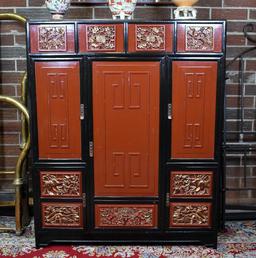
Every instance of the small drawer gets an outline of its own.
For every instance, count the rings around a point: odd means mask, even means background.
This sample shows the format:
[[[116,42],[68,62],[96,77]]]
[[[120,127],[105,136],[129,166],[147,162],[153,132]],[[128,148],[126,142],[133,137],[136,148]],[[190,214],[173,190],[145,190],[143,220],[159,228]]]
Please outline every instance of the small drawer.
[[[95,204],[95,228],[123,228],[125,229],[130,228],[157,228],[157,205],[153,204]]]
[[[30,25],[30,43],[31,53],[50,52],[75,52],[74,41],[74,25],[70,24],[59,24],[55,25],[49,24],[44,25]]]
[[[204,227],[210,228],[211,226],[211,216],[212,204],[208,203],[201,202],[199,203],[193,203],[189,202],[185,203],[181,202],[183,203],[170,203],[170,222],[169,226],[171,227],[188,228],[195,228],[193,227],[202,228],[206,228]]]
[[[62,198],[71,197],[82,197],[82,176],[81,172],[75,171],[42,171],[44,172],[40,172],[40,181],[41,193],[41,197],[48,197],[46,198],[55,197],[59,197],[57,198],[64,197]]]
[[[83,217],[82,210],[83,208],[81,203],[42,203],[41,205],[42,219],[42,227],[45,228],[57,227],[66,228],[66,227],[73,228],[82,228],[83,226]]]
[[[223,36],[222,38],[223,28],[223,24],[178,24],[177,35],[177,52],[222,52],[222,44]]]
[[[212,197],[213,181],[213,172],[209,171],[172,171],[171,173],[170,184],[170,197],[176,198],[183,197]]]
[[[79,52],[124,52],[124,33],[123,24],[81,24],[78,26],[79,36]]]
[[[155,52],[153,51],[160,52],[173,52],[173,24],[129,24],[128,37],[128,51],[131,52]]]

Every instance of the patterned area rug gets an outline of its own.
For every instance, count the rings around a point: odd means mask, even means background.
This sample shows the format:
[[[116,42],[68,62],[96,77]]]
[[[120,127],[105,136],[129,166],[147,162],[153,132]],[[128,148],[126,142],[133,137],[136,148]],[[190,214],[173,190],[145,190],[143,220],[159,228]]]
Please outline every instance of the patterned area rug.
[[[197,246],[51,246],[46,248],[34,249],[34,242],[33,223],[27,228],[25,233],[20,237],[13,234],[5,233],[0,233],[0,257],[10,258],[8,257],[43,258],[65,258],[100,257],[107,258],[111,257],[122,258],[155,258],[159,257],[178,258],[183,258],[187,257],[194,258],[213,258],[222,257],[251,258],[256,257],[256,221],[247,221],[243,222],[230,222],[226,223],[226,229],[224,233],[219,234],[218,241],[218,250]],[[6,225],[13,226],[14,219],[9,217],[0,217],[0,223]]]

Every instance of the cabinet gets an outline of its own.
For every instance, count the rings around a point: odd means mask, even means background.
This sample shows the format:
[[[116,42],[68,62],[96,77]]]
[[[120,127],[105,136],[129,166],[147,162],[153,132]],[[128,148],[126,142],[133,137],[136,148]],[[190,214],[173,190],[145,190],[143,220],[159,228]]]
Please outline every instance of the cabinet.
[[[34,205],[36,238],[37,247],[55,243],[153,244],[202,244],[215,247],[217,242],[217,234],[222,216],[221,187],[222,183],[221,144],[225,45],[225,21],[112,21],[68,20],[66,21],[29,21],[28,26],[28,55],[31,125],[33,166]]]

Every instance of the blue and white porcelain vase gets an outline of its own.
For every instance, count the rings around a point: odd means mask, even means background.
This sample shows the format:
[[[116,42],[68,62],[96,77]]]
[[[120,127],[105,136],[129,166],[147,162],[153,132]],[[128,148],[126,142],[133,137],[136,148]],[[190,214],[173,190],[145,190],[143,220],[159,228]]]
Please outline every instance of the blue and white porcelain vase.
[[[63,17],[67,10],[69,9],[70,5],[70,0],[45,0],[45,3],[47,8],[50,12],[52,15],[52,19],[63,19]]]

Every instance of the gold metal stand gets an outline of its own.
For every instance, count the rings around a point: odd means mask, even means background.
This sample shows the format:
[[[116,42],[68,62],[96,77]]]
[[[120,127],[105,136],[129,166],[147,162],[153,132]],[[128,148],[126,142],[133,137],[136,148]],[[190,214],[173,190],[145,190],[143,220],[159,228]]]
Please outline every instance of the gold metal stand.
[[[26,192],[24,181],[24,178],[26,174],[26,158],[28,154],[30,146],[29,120],[29,115],[26,107],[27,101],[27,73],[25,73],[22,80],[21,85],[21,102],[11,97],[5,96],[0,95],[0,101],[6,102],[15,107],[21,112],[21,122],[22,126],[21,131],[22,141],[20,146],[21,152],[19,156],[16,164],[15,171],[0,171],[0,175],[14,175],[15,197],[15,201],[6,201],[0,202],[0,206],[15,206],[15,215],[16,227],[14,228],[5,227],[0,224],[0,232],[15,232],[19,235],[23,232],[24,226],[29,222],[28,209],[28,192],[25,198],[22,192]],[[12,13],[5,13],[0,15],[0,20],[13,20],[26,24],[26,18],[22,16]],[[24,211],[24,206],[26,207],[26,211]]]

